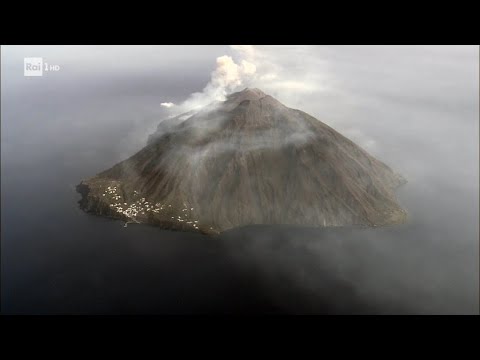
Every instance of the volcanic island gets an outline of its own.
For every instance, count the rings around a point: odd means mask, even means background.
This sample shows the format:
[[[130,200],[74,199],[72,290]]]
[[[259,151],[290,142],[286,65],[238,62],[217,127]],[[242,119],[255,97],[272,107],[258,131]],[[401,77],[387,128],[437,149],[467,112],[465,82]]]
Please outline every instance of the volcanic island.
[[[290,108],[258,89],[248,89],[228,95],[225,101],[215,102],[203,108],[160,121],[156,131],[149,136],[146,146],[131,157],[92,177],[84,180],[76,188],[81,195],[80,206],[86,212],[122,220],[127,223],[139,223],[155,225],[165,229],[213,234],[248,225],[273,224],[295,225],[315,227],[350,226],[381,226],[399,224],[406,222],[407,213],[397,203],[394,190],[407,181],[360,147],[324,123],[302,111]]]

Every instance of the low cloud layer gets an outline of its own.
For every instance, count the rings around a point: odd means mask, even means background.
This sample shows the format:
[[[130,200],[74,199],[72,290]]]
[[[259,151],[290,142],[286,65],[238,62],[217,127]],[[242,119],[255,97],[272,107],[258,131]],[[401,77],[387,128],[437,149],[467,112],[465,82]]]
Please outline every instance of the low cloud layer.
[[[82,217],[72,209],[76,197],[65,191],[68,187],[132,155],[144,146],[148,136],[162,119],[223,97],[230,92],[247,87],[257,87],[286,105],[309,113],[351,139],[406,177],[409,183],[399,190],[399,200],[410,216],[408,226],[370,230],[357,234],[287,231],[278,230],[239,231],[233,235],[232,257],[242,265],[256,271],[255,278],[272,300],[281,302],[280,288],[300,288],[304,301],[325,295],[325,274],[333,274],[368,304],[395,302],[411,312],[430,313],[478,313],[478,235],[479,52],[477,46],[291,46],[141,47],[23,46],[2,48],[2,233],[9,231],[2,239],[2,252],[21,268],[9,266],[2,274],[2,284],[11,284],[9,294],[15,294],[26,281],[30,264],[23,264],[23,254],[32,248],[41,249],[44,260],[58,257],[58,247],[43,246],[57,236],[62,245],[72,223],[83,221],[76,229],[79,241],[86,237],[94,239],[88,253],[104,239],[95,237],[107,224],[95,218]],[[22,77],[23,57],[41,56],[61,66],[61,72],[36,79]],[[31,198],[44,208],[45,218],[32,215]],[[12,231],[22,220],[21,229],[35,229],[35,239]],[[294,313],[297,302],[285,306]],[[139,241],[132,236],[132,250]],[[36,274],[31,273],[31,283],[36,283]],[[142,56],[130,57],[133,49]],[[26,276],[17,282],[14,274]],[[162,103],[177,104],[168,109]],[[10,252],[13,246],[24,251]],[[51,222],[57,216],[63,221]]]

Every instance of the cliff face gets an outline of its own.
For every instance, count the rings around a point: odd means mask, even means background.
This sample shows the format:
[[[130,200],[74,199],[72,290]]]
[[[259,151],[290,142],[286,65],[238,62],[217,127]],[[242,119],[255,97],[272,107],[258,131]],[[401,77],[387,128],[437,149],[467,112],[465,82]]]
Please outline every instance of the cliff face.
[[[304,112],[288,108],[273,98],[256,89],[247,89],[229,96],[225,102],[216,103],[199,111],[185,114],[163,121],[149,139],[146,147],[128,159],[82,183],[79,188],[83,190],[82,208],[94,213],[159,225],[165,228],[190,231],[217,232],[240,226],[254,224],[292,224],[312,226],[368,225],[375,226],[401,223],[405,221],[406,214],[395,201],[394,189],[405,182],[403,178],[336,131]]]

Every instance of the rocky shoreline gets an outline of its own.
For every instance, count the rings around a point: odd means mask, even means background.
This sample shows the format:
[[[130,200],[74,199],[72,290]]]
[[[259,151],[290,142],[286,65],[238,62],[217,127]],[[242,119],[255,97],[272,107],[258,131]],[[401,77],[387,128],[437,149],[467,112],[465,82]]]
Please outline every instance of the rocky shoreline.
[[[169,230],[196,232],[205,234],[214,235],[220,233],[212,227],[201,223],[193,218],[192,214],[193,208],[186,208],[184,205],[180,210],[178,205],[155,203],[157,204],[150,203],[147,198],[142,197],[140,193],[135,191],[130,194],[128,194],[118,181],[93,178],[88,180],[85,180],[76,186],[76,191],[82,196],[78,203],[80,208],[87,213],[119,220],[129,223],[133,223],[146,224],[160,227]],[[115,189],[119,191],[109,193],[109,189]],[[139,209],[134,212],[127,210],[132,208]],[[118,195],[119,192],[124,195]],[[117,205],[121,201],[121,205]]]

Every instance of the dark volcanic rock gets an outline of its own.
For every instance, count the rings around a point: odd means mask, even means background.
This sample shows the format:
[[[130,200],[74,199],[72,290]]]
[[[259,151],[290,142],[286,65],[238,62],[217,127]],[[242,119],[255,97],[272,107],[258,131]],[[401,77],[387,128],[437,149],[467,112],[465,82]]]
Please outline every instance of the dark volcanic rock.
[[[396,202],[394,189],[406,181],[386,165],[328,126],[304,112],[289,108],[257,89],[246,89],[228,96],[226,101],[213,104],[198,111],[180,115],[162,122],[155,133],[150,136],[146,147],[128,159],[82,183],[78,188],[84,197],[79,204],[86,210],[94,213],[159,225],[164,228],[212,233],[250,224],[294,224],[312,226],[368,225],[375,226],[403,223],[407,215]]]

